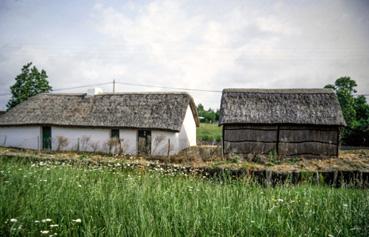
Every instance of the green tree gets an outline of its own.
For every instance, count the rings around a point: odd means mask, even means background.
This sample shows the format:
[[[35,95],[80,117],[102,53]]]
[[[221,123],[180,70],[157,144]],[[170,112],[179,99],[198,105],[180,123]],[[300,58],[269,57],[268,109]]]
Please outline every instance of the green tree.
[[[200,121],[207,123],[213,123],[219,120],[219,110],[215,111],[214,110],[210,108],[207,110],[205,110],[204,106],[201,104],[200,103],[197,107],[197,109],[199,117],[202,117],[202,120]]]
[[[29,97],[34,96],[40,93],[50,92],[52,89],[47,79],[48,77],[44,70],[39,71],[34,65],[32,68],[32,61],[22,67],[22,71],[15,79],[15,84],[9,88],[11,89],[12,96],[8,102],[7,107],[8,110],[12,108],[22,102],[28,99]]]
[[[328,85],[324,87],[326,88],[330,88],[335,90],[340,104],[342,109],[343,115],[348,126],[350,127],[356,118],[355,104],[354,93],[356,93],[355,87],[357,86],[356,82],[349,77],[341,77],[336,80],[334,85]]]
[[[344,130],[342,135],[342,139],[345,144],[352,145],[369,145],[369,106],[364,96],[355,96],[356,91],[357,83],[349,77],[341,77],[336,80],[334,85],[330,84],[325,86],[325,88],[331,88],[336,92],[347,126]]]

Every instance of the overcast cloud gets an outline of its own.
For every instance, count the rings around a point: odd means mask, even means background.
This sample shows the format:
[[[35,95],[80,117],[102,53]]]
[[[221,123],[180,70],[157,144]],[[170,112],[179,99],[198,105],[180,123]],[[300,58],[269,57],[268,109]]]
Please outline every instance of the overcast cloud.
[[[8,93],[16,75],[20,73],[21,66],[30,61],[38,67],[47,71],[51,85],[56,89],[111,81],[114,79],[120,82],[212,90],[219,90],[230,87],[263,88],[317,88],[333,82],[338,77],[348,75],[359,83],[359,93],[369,93],[369,1],[361,1],[195,1],[123,1],[71,1],[67,4],[61,1],[7,1],[1,0],[0,8],[0,94]],[[190,92],[197,103],[203,103],[207,107],[219,108],[220,94],[211,92]],[[157,88],[137,87],[119,84],[117,88],[119,92],[130,91],[150,91],[163,90]],[[0,108],[4,109],[9,96],[0,96]],[[88,88],[69,90],[71,92],[85,92]],[[102,86],[105,91],[112,91],[112,85]]]

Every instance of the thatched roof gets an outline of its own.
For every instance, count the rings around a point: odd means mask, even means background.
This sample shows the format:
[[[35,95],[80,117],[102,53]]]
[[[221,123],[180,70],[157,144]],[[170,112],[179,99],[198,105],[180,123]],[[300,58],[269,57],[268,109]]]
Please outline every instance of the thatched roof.
[[[345,126],[345,122],[341,110],[336,94],[331,89],[224,89],[222,95],[220,113],[220,119],[219,124],[238,124],[242,123],[253,124],[298,124],[321,125],[334,125]]]
[[[190,105],[195,120],[198,125],[197,111],[192,97],[187,93],[126,93],[102,94],[91,96],[84,94],[59,94],[47,93],[37,95],[16,106],[0,117],[0,126],[21,125],[49,125],[70,126],[93,127],[109,127],[142,128],[158,129],[180,131],[188,105]]]

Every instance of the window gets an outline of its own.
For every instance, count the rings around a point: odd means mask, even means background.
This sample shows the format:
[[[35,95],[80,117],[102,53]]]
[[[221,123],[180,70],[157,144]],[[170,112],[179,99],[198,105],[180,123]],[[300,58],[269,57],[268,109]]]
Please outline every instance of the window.
[[[119,139],[120,138],[119,133],[119,129],[112,129],[111,132],[111,138],[115,138]]]

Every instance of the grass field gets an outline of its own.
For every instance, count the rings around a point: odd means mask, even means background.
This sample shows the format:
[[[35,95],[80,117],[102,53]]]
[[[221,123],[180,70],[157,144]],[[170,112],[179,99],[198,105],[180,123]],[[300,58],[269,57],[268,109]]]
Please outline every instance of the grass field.
[[[164,175],[159,171],[131,170],[123,169],[117,165],[113,167],[83,167],[41,162],[36,163],[14,158],[0,158],[0,236],[95,236],[242,236],[368,236],[369,232],[368,220],[369,212],[369,191],[356,189],[335,189],[323,186],[296,186],[262,187],[244,180],[230,180],[216,181],[193,176],[186,176],[175,171],[170,175]]]
[[[217,141],[217,142],[221,141],[221,136],[222,134],[221,127],[218,126],[218,124],[201,123],[200,125],[201,126],[197,128],[197,140],[200,141]]]

